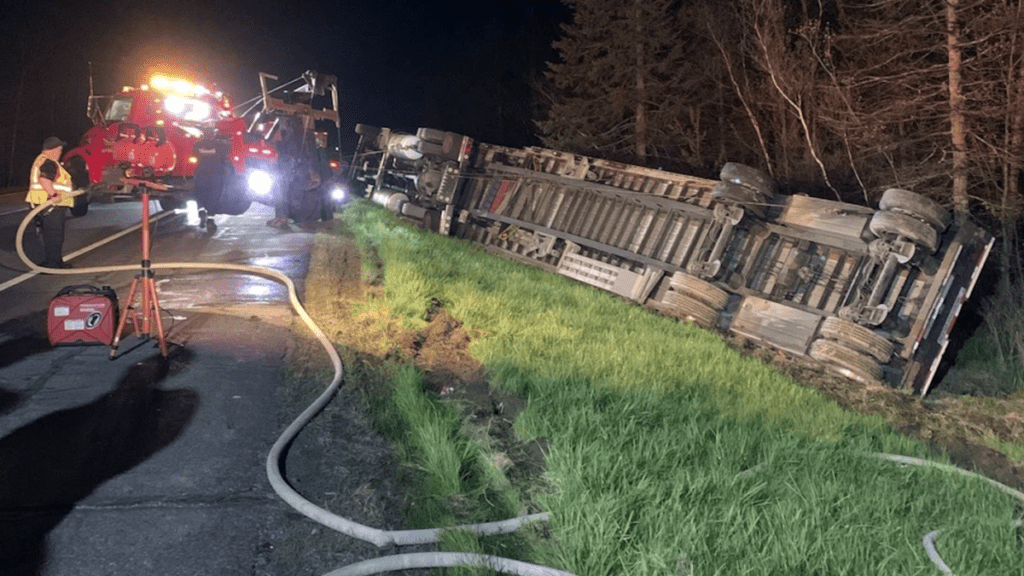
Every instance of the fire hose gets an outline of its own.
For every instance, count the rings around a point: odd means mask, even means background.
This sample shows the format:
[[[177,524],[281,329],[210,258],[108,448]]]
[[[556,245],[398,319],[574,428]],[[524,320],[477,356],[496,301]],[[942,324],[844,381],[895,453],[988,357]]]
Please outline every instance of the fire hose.
[[[151,264],[151,269],[201,269],[237,272],[264,277],[281,283],[287,288],[289,301],[294,311],[309,328],[330,357],[334,370],[333,379],[317,399],[304,410],[284,431],[271,448],[266,459],[267,476],[274,491],[295,510],[314,521],[341,533],[379,547],[437,543],[446,529],[382,530],[361,524],[335,514],[307,500],[291,487],[281,473],[280,465],[290,445],[305,426],[328,404],[342,383],[343,365],[333,344],[308,314],[299,300],[294,283],[287,275],[269,268],[245,265],[220,263],[172,262]],[[430,552],[397,554],[364,561],[331,571],[323,576],[362,576],[397,570],[471,565],[488,567],[499,572],[524,576],[575,576],[569,572],[501,557],[473,553],[436,551]],[[20,259],[33,271],[61,275],[133,271],[139,270],[135,265],[102,266],[76,269],[53,269],[37,265],[26,256],[22,244],[25,230],[36,215],[51,205],[52,200],[29,211],[17,230],[15,244]],[[905,465],[936,468],[944,471],[981,479],[1008,495],[1024,503],[1024,493],[986,477],[951,465],[896,454],[872,453],[867,455]],[[547,521],[550,513],[539,513],[501,521],[459,526],[451,529],[467,530],[478,535],[510,533],[529,523]],[[924,536],[923,543],[930,561],[945,574],[953,573],[935,549],[935,539],[943,530],[935,530]],[[760,465],[738,474],[745,477],[757,473]],[[1013,526],[1024,527],[1024,521],[1016,521]]]
[[[446,529],[382,530],[361,524],[335,514],[305,499],[288,484],[281,472],[281,463],[290,445],[301,431],[327,404],[336,393],[342,382],[343,368],[340,358],[332,343],[305,310],[298,298],[294,283],[287,275],[269,268],[245,265],[220,263],[170,262],[149,264],[151,269],[199,269],[238,272],[260,276],[279,282],[287,288],[289,301],[294,311],[309,328],[328,354],[334,367],[334,377],[319,397],[288,426],[271,448],[266,461],[267,476],[274,491],[295,510],[318,523],[349,536],[381,547],[436,543]],[[576,576],[560,570],[500,557],[463,553],[429,552],[409,555],[401,554],[358,563],[357,572],[346,572],[350,567],[331,574],[372,574],[395,569],[384,567],[396,562],[407,562],[400,557],[413,556],[408,561],[409,566],[424,568],[482,564],[504,573],[526,576]],[[137,271],[138,265],[119,265],[72,269],[54,269],[37,265],[26,256],[23,245],[24,232],[34,217],[55,202],[49,201],[30,210],[17,229],[15,244],[19,257],[26,266],[37,272],[61,275]],[[513,532],[528,523],[548,520],[549,514],[541,513],[500,521],[454,527],[480,535],[489,535]],[[76,190],[72,195],[84,193]]]

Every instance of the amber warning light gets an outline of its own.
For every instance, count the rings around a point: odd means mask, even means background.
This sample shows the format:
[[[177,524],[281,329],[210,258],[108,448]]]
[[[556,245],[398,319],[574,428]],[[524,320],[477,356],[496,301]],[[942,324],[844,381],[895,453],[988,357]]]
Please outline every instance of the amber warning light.
[[[165,92],[170,91],[181,94],[194,95],[200,95],[209,94],[209,90],[202,85],[196,84],[184,79],[171,77],[160,74],[156,74],[151,77],[149,85],[154,88]]]

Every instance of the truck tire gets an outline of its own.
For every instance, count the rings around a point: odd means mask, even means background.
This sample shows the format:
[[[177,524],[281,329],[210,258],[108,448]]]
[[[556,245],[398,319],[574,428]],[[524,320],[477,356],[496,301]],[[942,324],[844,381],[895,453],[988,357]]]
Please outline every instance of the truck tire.
[[[865,383],[874,383],[881,379],[883,372],[881,366],[872,358],[832,340],[824,339],[818,339],[812,343],[809,354],[813,359],[821,362],[835,371],[852,379]]]
[[[950,212],[931,199],[919,194],[906,190],[895,188],[890,188],[883,193],[878,206],[882,210],[897,212],[911,216],[929,223],[940,233],[946,230],[950,224],[951,218]]]
[[[224,177],[222,193],[216,197],[215,206],[207,207],[210,213],[230,215],[240,215],[246,212],[250,208],[252,201],[246,193],[246,183],[241,175],[231,174]]]
[[[89,187],[91,183],[87,167],[84,159],[80,156],[76,155],[69,158],[64,162],[65,168],[71,176],[72,184],[73,189],[78,190],[84,189]],[[83,193],[74,197],[74,204],[69,210],[71,217],[81,217],[87,215],[89,208],[90,199],[88,193]]]
[[[440,228],[441,216],[441,211],[434,209],[427,209],[425,213],[421,224],[422,228],[436,233]]]
[[[765,213],[765,207],[766,201],[759,193],[752,189],[735,183],[720,181],[722,182],[716,182],[712,189],[712,198],[719,202],[735,204],[742,207],[747,211],[759,217],[763,217]]]
[[[713,309],[720,312],[725,309],[730,295],[726,291],[703,279],[681,272],[676,272],[670,279],[670,288],[681,294],[691,297],[708,305]]]
[[[440,144],[444,142],[446,132],[442,130],[430,128],[422,127],[417,130],[416,136],[423,140],[433,142]]]
[[[360,123],[356,123],[355,130],[356,134],[362,136],[375,137],[381,133],[381,128],[370,125]]]
[[[325,222],[333,220],[338,207],[335,201],[332,197],[327,186],[325,186],[322,196],[320,215],[320,220]]]
[[[79,195],[74,198],[74,203],[69,212],[71,217],[81,217],[88,214],[90,202],[89,194],[87,192]]]
[[[83,189],[89,187],[91,183],[87,166],[85,160],[80,156],[76,155],[70,157],[64,162],[65,168],[71,176],[72,182],[73,189]]]
[[[675,292],[669,291],[664,295],[660,309],[665,312],[679,319],[690,322],[707,329],[717,327],[720,313],[706,304],[691,297]]]
[[[770,199],[775,193],[776,186],[773,180],[764,172],[758,169],[742,164],[732,162],[728,162],[722,166],[719,177],[723,181],[740,185],[755,191],[765,200]]]
[[[836,316],[826,317],[819,329],[819,335],[825,339],[834,340],[859,352],[871,355],[882,364],[888,363],[894,351],[894,344],[889,340],[881,336],[869,328]]]
[[[425,156],[437,158],[440,157],[444,157],[446,153],[442,143],[436,143],[426,140],[422,140],[416,144],[416,150]]]
[[[184,204],[180,198],[172,197],[163,197],[158,199],[158,202],[162,210],[167,211],[175,210],[182,207]]]
[[[934,227],[928,223],[900,212],[881,210],[874,214],[869,223],[869,230],[877,237],[897,236],[905,238],[929,250],[929,253],[933,253],[937,250],[939,243],[938,233]]]

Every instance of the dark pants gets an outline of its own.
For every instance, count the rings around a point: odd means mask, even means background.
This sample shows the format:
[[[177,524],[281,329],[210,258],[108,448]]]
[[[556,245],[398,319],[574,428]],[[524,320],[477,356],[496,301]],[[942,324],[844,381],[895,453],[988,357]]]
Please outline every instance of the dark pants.
[[[57,206],[45,211],[39,216],[42,226],[42,238],[44,246],[44,259],[42,265],[46,267],[60,267],[63,263],[62,250],[65,234],[65,221],[67,213],[66,207]]]

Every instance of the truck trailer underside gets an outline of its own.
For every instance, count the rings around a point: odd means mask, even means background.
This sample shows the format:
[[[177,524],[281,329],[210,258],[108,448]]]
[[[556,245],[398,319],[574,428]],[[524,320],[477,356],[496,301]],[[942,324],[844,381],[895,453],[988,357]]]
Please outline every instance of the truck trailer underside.
[[[778,194],[771,179],[756,169],[733,163],[725,164],[717,181],[535,147],[518,149],[475,142],[466,136],[423,127],[414,135],[359,124],[360,141],[352,167],[352,177],[377,202],[440,233],[470,240],[493,252],[593,285],[652,309],[709,328],[735,333],[762,345],[822,362],[828,368],[860,381],[876,381],[925,395],[930,387],[961,305],[969,296],[992,246],[992,236],[972,223],[953,225],[946,210],[925,197],[898,188],[885,191],[878,209],[798,195]]]

